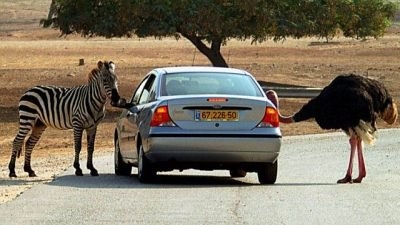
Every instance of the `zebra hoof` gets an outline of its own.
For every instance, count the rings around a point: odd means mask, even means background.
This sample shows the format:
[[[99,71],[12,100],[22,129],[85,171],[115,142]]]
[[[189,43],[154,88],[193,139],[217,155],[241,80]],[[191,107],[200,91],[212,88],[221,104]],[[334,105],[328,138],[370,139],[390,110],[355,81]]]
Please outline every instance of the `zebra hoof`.
[[[29,172],[29,177],[37,177],[37,176],[34,171],[30,171],[32,172]]]
[[[98,171],[94,169],[92,171],[91,169],[90,175],[93,176],[99,176]]]
[[[83,173],[81,169],[77,169],[75,173],[76,176],[83,176]]]
[[[24,165],[24,171],[27,172],[29,177],[36,177],[36,175],[34,171],[32,170],[30,165]]]
[[[17,176],[15,172],[10,172],[9,175],[10,178],[14,177],[15,179]]]

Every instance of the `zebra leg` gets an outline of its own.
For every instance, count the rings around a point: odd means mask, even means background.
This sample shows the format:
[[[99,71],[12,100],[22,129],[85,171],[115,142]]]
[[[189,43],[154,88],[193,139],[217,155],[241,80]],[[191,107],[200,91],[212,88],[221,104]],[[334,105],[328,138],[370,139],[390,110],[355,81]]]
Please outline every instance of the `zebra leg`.
[[[93,163],[93,155],[94,149],[95,139],[97,128],[97,127],[92,128],[94,129],[86,130],[87,134],[87,167],[91,172],[89,173],[93,176],[98,176],[98,171],[94,168]]]
[[[39,120],[38,119],[32,129],[32,132],[30,136],[25,144],[25,154],[24,171],[28,173],[30,178],[31,177],[36,177],[36,173],[32,170],[31,165],[31,157],[32,151],[34,147],[40,138],[45,129],[47,128],[46,125]]]
[[[8,166],[10,173],[9,172],[9,177],[17,177],[15,170],[15,166],[16,158],[20,156],[22,149],[23,143],[26,136],[30,131],[32,128],[34,121],[35,120],[28,120],[28,121],[20,119],[19,131],[13,141],[11,158]]]
[[[22,151],[22,145],[26,134],[22,134],[24,135],[23,137],[20,130],[18,134],[15,138],[13,142],[13,147],[10,161],[8,166],[9,170],[9,177],[17,177],[15,170],[15,166],[17,155],[18,154]]]
[[[73,165],[76,170],[75,173],[76,176],[83,176],[82,170],[81,170],[79,161],[79,157],[81,149],[82,141],[82,135],[83,131],[82,128],[78,127],[80,128],[74,128],[74,134],[75,152],[75,157]]]

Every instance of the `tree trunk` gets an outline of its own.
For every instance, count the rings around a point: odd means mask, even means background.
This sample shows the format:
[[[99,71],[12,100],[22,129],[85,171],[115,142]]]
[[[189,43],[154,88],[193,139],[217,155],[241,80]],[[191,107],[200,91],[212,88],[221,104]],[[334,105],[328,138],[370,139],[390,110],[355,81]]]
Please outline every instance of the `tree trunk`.
[[[219,51],[217,52],[212,51],[208,54],[209,53],[204,53],[205,55],[211,62],[214,67],[229,67],[222,55]]]
[[[51,3],[49,10],[48,17],[47,15],[47,20],[50,21],[53,17],[55,15],[57,8],[56,10],[56,5],[54,0],[52,0]]]
[[[213,40],[210,48],[205,45],[201,40],[201,39],[194,35],[190,35],[184,34],[182,32],[182,35],[193,43],[199,51],[207,57],[211,62],[214,67],[228,67],[227,63],[223,57],[220,51],[220,49],[222,42],[221,40]]]

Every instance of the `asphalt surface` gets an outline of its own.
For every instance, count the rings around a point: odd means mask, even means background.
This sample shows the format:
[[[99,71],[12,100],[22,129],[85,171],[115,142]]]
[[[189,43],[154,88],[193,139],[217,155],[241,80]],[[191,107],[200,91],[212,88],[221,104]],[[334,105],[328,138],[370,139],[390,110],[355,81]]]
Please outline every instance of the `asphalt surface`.
[[[72,168],[57,177],[53,182],[37,185],[26,191],[13,201],[0,204],[0,224],[157,224],[353,224],[400,224],[400,130],[379,130],[376,146],[365,146],[365,157],[367,169],[367,176],[361,184],[336,184],[337,179],[344,177],[348,161],[349,149],[347,137],[342,133],[289,137],[285,137],[279,159],[278,178],[276,185],[259,185],[256,174],[250,173],[243,179],[231,179],[226,171],[205,172],[190,170],[182,172],[163,173],[156,178],[155,184],[140,184],[136,177],[136,169],[131,177],[120,177],[113,174],[113,155],[94,159],[95,164],[100,173],[100,177],[76,177]],[[356,163],[353,176],[358,176]]]

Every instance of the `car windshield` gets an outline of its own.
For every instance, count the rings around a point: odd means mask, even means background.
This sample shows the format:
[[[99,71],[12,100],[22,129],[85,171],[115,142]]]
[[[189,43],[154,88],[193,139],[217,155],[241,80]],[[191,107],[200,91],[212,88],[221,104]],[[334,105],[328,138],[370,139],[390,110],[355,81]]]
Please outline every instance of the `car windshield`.
[[[162,92],[164,96],[179,95],[189,95],[212,94],[228,94],[233,95],[256,96],[263,96],[255,82],[250,76],[241,74],[217,73],[204,73],[197,72],[193,73],[178,73],[166,74],[163,79]]]

